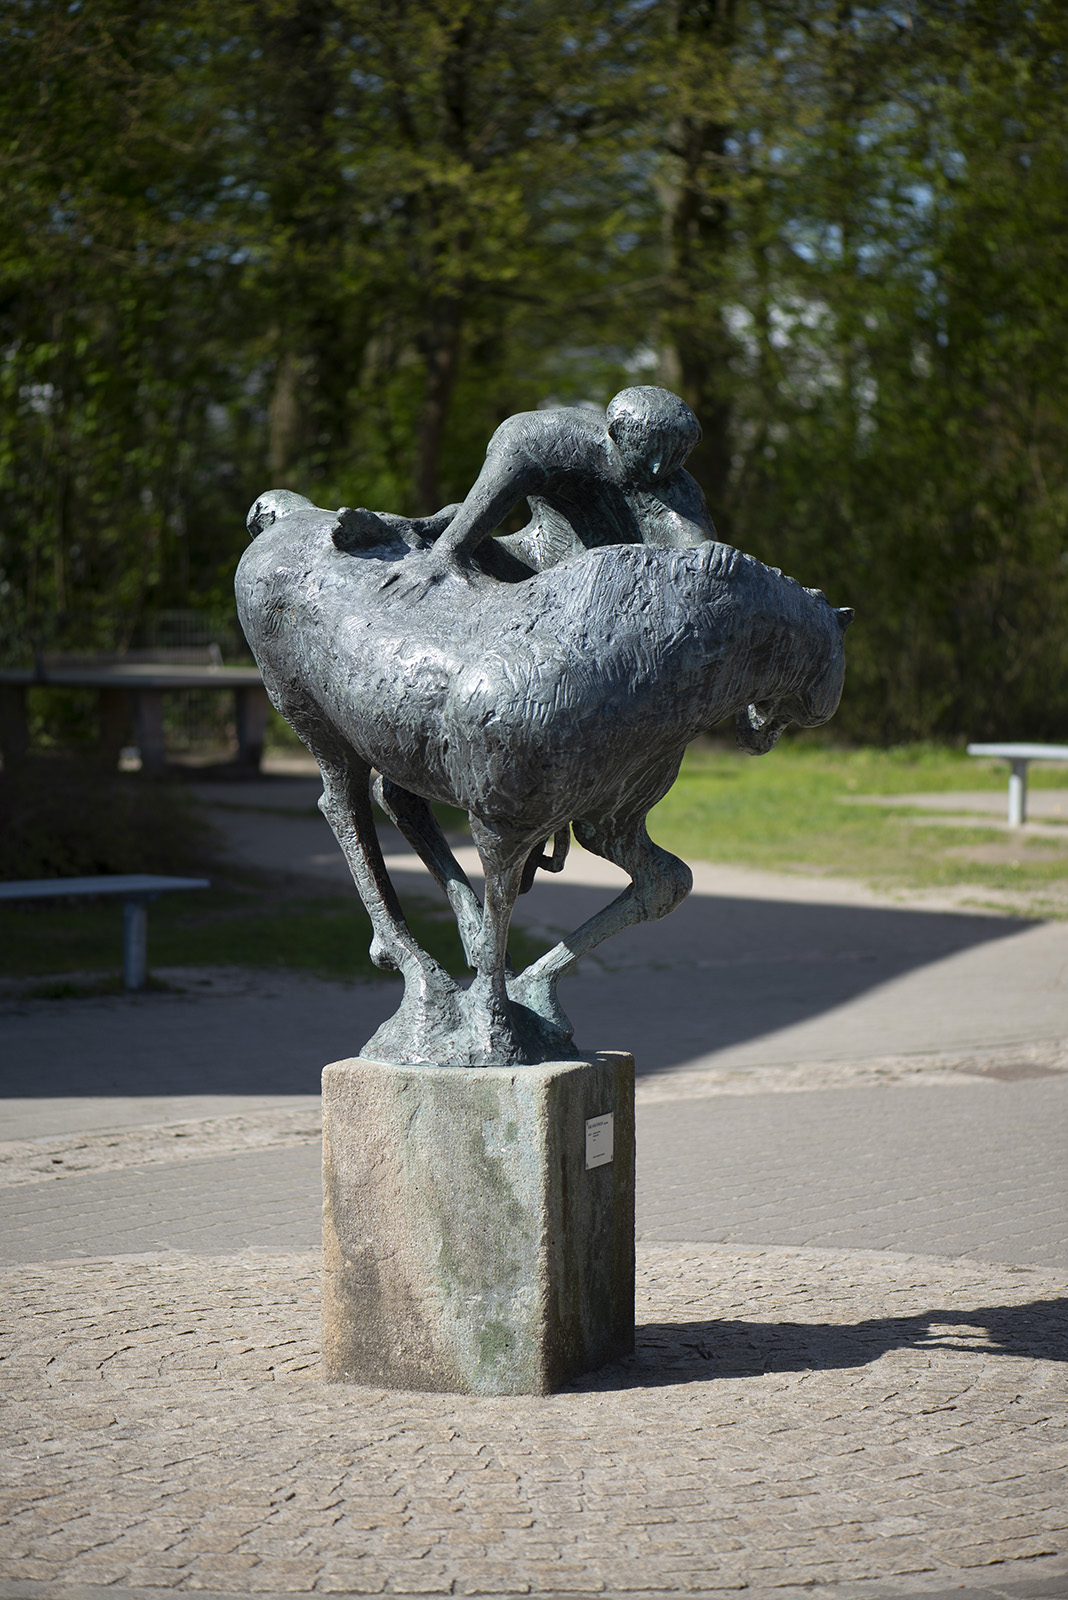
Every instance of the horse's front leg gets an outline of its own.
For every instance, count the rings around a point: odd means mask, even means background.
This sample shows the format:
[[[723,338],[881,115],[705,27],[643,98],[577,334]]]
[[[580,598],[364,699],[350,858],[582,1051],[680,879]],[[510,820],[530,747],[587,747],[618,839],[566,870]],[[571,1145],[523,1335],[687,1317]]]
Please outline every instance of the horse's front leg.
[[[447,898],[454,913],[466,957],[472,967],[477,966],[477,950],[482,931],[482,904],[451,850],[428,802],[388,780],[378,776],[373,783],[373,797],[424,863]]]
[[[351,759],[319,759],[325,789],[318,805],[335,833],[372,924],[371,958],[377,966],[400,971],[405,981],[404,998],[398,1012],[381,1027],[363,1049],[388,1061],[447,1060],[459,1015],[460,988],[443,968],[422,949],[407,923],[386,870],[374,823],[370,797],[370,767]]]
[[[559,980],[574,969],[581,957],[612,936],[642,921],[660,919],[678,906],[692,888],[692,874],[684,862],[656,845],[648,836],[644,813],[636,817],[575,821],[574,833],[584,848],[621,866],[633,880],[620,895],[511,981],[508,988],[513,1001],[542,1018],[547,1035],[554,1031],[563,1045],[573,1037],[571,1027],[559,1004],[556,991]]]

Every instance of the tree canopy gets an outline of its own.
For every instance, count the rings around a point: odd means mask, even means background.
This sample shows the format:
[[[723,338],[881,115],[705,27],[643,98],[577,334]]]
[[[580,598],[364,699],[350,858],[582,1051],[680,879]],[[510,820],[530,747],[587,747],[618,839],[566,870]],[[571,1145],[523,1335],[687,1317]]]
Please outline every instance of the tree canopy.
[[[247,505],[267,486],[297,488],[323,503],[423,512],[467,492],[492,429],[511,412],[549,402],[601,404],[628,382],[660,382],[685,395],[706,433],[693,461],[721,535],[858,609],[840,730],[862,738],[1065,736],[1068,708],[1064,615],[1068,596],[1068,410],[1062,377],[1068,329],[1068,12],[1054,0],[872,0],[669,0],[448,0],[11,0],[0,19],[0,393],[0,618],[7,661],[47,648],[120,646],[145,615],[172,606],[226,607]]]

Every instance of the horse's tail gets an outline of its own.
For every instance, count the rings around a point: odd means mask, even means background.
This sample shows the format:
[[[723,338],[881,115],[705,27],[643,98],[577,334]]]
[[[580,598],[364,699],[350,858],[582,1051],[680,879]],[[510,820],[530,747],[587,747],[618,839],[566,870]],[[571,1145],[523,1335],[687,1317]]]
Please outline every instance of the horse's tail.
[[[246,521],[246,525],[250,538],[254,539],[280,518],[305,509],[317,509],[312,501],[296,492],[284,490],[268,490],[259,496],[250,509]]]

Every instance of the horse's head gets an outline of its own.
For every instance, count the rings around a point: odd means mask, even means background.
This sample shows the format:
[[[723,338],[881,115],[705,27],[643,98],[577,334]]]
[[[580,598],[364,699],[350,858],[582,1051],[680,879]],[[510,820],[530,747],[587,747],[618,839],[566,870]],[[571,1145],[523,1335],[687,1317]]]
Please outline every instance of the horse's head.
[[[816,674],[798,689],[762,703],[751,703],[736,716],[736,732],[739,745],[750,753],[757,755],[767,753],[791,723],[804,727],[818,726],[828,721],[837,709],[844,681],[845,659],[843,635],[855,616],[852,608],[832,608],[817,590],[812,597],[825,606],[832,620],[829,628],[823,630],[822,647],[819,651]]]

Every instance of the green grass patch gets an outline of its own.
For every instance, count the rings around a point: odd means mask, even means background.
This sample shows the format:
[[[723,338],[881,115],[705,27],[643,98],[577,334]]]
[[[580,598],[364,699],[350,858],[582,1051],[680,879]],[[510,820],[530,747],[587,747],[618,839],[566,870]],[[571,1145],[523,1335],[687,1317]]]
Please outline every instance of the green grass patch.
[[[977,790],[1007,793],[1007,764],[970,758],[961,752],[923,745],[887,750],[840,750],[799,740],[784,742],[766,756],[757,758],[704,744],[691,747],[676,785],[649,817],[654,839],[682,856],[780,870],[800,869],[856,877],[880,887],[912,889],[971,885],[995,891],[1022,891],[1036,898],[1031,909],[1066,914],[1046,899],[1068,879],[1068,825],[1062,841],[1007,834],[989,828],[923,823],[909,807],[873,807],[842,803],[857,795],[898,795]],[[1068,770],[1032,768],[1033,787],[1068,788]],[[970,859],[973,850],[978,856],[1005,853],[1006,860]]]

